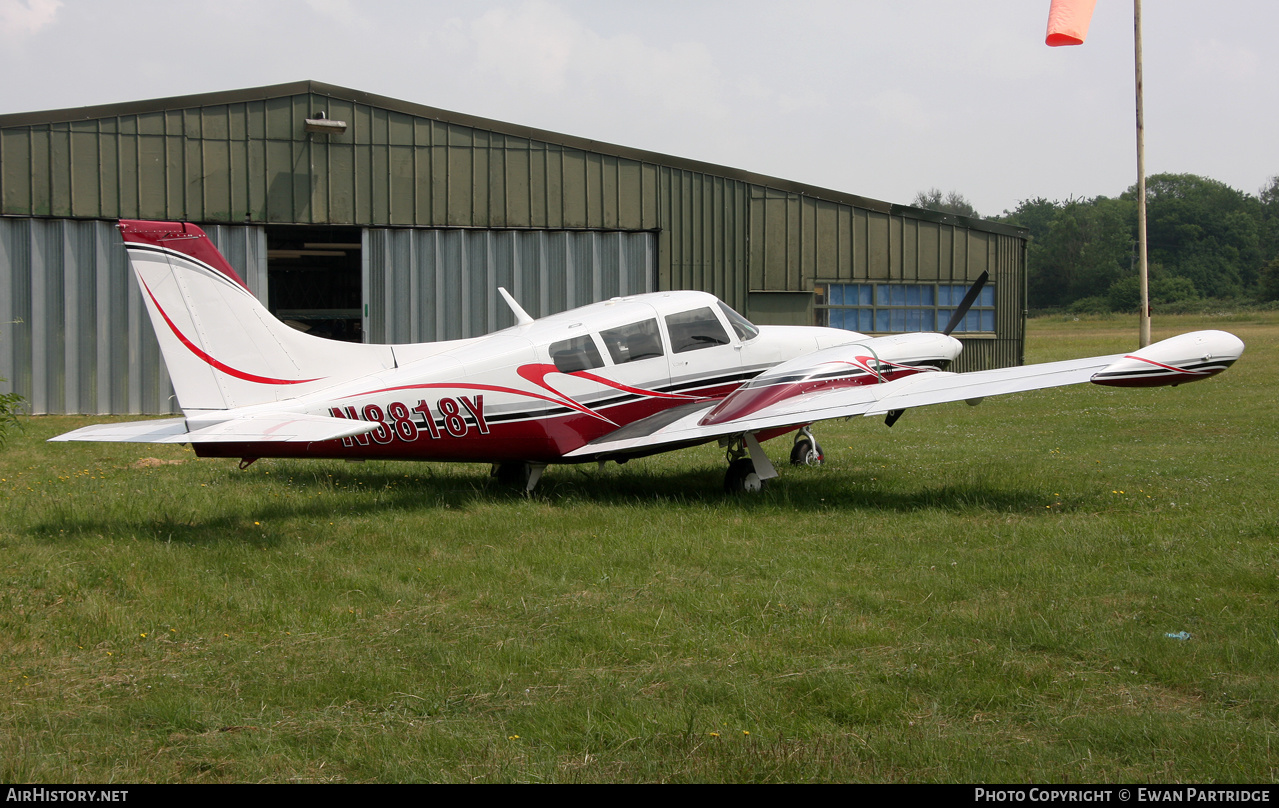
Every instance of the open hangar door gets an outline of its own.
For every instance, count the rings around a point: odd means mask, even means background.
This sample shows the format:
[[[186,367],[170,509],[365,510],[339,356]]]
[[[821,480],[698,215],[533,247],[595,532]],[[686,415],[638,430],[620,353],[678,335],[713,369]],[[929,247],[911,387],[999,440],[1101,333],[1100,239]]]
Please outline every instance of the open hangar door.
[[[502,286],[535,318],[613,297],[650,292],[656,289],[657,234],[646,231],[447,229],[369,229],[364,232],[365,329],[369,343],[410,343],[474,337],[516,324],[512,314],[496,290]]]
[[[320,337],[353,342],[363,342],[363,295],[361,230],[355,227],[278,225],[266,227],[269,294],[262,301],[273,315],[297,329]]]

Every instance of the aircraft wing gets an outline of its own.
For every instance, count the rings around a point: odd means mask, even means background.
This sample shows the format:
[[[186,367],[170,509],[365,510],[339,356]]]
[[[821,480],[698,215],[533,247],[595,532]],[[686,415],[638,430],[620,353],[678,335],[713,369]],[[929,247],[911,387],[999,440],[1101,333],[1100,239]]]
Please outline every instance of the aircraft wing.
[[[764,407],[748,416],[717,424],[703,424],[710,405],[699,406],[677,420],[662,425],[660,414],[598,439],[571,453],[567,457],[586,457],[643,453],[667,445],[693,444],[731,435],[802,425],[823,420],[856,416],[874,416],[909,408],[1088,382],[1094,375],[1124,357],[1120,354],[1108,356],[966,373],[924,372],[885,383],[830,389],[798,395]],[[654,429],[644,430],[645,421],[651,421]]]
[[[882,374],[856,371],[861,345],[837,346],[783,363],[756,377],[721,401],[687,406],[677,413],[660,413],[599,438],[568,454],[568,458],[599,459],[646,454],[724,437],[782,429],[834,418],[881,415],[911,408],[955,401],[976,401],[986,397],[1087,382],[1120,387],[1174,386],[1212,377],[1229,367],[1245,351],[1243,342],[1226,331],[1201,331],[1179,335],[1130,353],[964,373],[924,370],[889,380]],[[829,370],[844,367],[849,371]]]
[[[199,420],[182,418],[89,426],[55,437],[50,441],[88,441],[162,443],[288,442],[317,442],[364,434],[377,428],[381,423],[298,413],[266,412],[235,417],[213,423],[201,424]]]

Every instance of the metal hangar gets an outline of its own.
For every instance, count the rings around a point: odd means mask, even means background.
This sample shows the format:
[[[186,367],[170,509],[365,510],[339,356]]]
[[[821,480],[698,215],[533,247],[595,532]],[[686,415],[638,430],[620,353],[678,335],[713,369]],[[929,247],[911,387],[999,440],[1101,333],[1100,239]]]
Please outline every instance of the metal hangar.
[[[988,269],[992,280],[956,335],[966,342],[960,370],[1020,364],[1023,354],[1027,233],[1022,228],[917,209],[739,170],[456,113],[317,82],[301,83],[65,110],[0,115],[0,378],[0,387],[25,395],[33,413],[167,413],[175,410],[167,377],[113,222],[120,218],[192,221],[205,230],[273,313],[297,327],[337,339],[402,343],[473,336],[514,324],[495,287],[505,286],[534,317],[614,296],[671,289],[709,290],[758,323],[818,323],[867,332],[937,330],[972,280]]]

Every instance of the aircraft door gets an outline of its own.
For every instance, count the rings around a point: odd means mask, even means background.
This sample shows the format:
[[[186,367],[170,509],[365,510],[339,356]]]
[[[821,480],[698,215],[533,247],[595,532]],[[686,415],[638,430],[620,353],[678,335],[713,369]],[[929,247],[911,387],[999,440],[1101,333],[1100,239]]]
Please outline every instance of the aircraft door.
[[[722,394],[741,383],[741,345],[735,343],[717,312],[708,306],[666,315],[664,319],[670,344],[670,368],[672,391],[710,395]]]
[[[654,312],[654,316],[616,327],[601,329],[599,336],[612,363],[603,374],[622,384],[635,388],[656,391],[665,391],[670,383],[670,372],[666,360],[667,350],[662,340],[657,318]]]

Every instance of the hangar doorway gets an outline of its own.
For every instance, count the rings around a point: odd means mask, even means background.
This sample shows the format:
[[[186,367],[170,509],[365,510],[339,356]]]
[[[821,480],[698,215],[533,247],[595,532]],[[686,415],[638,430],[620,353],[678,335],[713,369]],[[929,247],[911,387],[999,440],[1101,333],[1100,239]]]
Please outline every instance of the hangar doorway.
[[[364,342],[363,309],[362,248],[361,229],[356,227],[292,226],[266,226],[268,291],[266,298],[268,309],[273,315],[297,329],[320,337],[352,342]]]

